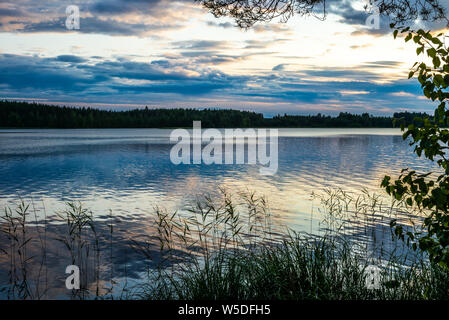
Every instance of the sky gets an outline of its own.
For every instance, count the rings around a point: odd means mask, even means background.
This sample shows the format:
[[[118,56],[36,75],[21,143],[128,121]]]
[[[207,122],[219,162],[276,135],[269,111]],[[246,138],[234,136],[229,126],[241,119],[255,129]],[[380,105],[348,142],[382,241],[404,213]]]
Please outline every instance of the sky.
[[[423,97],[416,79],[407,79],[409,69],[417,59],[414,44],[393,38],[387,17],[379,16],[379,28],[366,22],[376,10],[363,8],[363,0],[331,0],[328,4],[328,17],[323,21],[312,16],[307,17],[295,16],[286,23],[278,21],[257,24],[249,30],[240,30],[232,19],[215,17],[194,0],[78,0],[23,0],[1,1],[0,7],[0,99],[32,101],[43,103],[76,106],[88,106],[117,110],[142,107],[228,108],[260,112],[268,116],[279,114],[336,114],[343,112],[389,115],[398,111],[432,111],[436,105]],[[75,4],[80,12],[80,30],[69,30],[66,26],[66,7]],[[416,26],[428,27],[427,22],[415,21]]]

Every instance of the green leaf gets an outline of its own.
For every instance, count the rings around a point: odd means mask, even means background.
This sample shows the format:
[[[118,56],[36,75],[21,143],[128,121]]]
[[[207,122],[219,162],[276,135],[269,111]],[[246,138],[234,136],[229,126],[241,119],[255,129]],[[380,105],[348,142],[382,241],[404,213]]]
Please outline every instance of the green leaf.
[[[394,38],[395,40],[397,36],[399,31],[397,30],[396,29],[393,33]]]
[[[432,60],[435,67],[436,68],[438,68],[440,66],[441,62],[439,58],[438,57],[434,57],[433,60]]]

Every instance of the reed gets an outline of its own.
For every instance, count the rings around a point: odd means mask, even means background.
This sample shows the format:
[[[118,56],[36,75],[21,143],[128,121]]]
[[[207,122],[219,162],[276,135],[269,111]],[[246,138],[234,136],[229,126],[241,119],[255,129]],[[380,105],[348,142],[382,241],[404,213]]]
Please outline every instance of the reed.
[[[57,214],[60,225],[54,238],[48,236],[47,220],[38,221],[35,209],[21,201],[15,211],[6,208],[2,217],[1,230],[6,240],[1,243],[2,260],[8,260],[8,283],[1,284],[2,289],[10,299],[48,299],[48,255],[55,255],[51,241],[58,241],[64,249],[65,263],[78,265],[82,271],[81,290],[72,290],[69,299],[242,299],[330,300],[351,299],[447,299],[449,295],[449,275],[447,271],[430,263],[425,255],[408,249],[407,244],[392,237],[389,222],[393,217],[409,228],[414,228],[414,222],[421,217],[408,218],[414,209],[399,202],[383,203],[382,199],[366,191],[356,195],[339,190],[327,190],[313,199],[318,199],[321,208],[317,213],[321,217],[320,232],[314,234],[293,232],[279,223],[266,198],[248,190],[231,192],[220,187],[216,193],[199,196],[186,210],[170,212],[162,207],[154,207],[151,233],[129,238],[130,247],[147,265],[145,273],[138,284],[128,285],[127,277],[118,280],[114,278],[114,270],[121,266],[114,265],[114,231],[119,220],[111,214],[103,221],[95,221],[93,213],[78,203],[67,203],[66,209]],[[379,267],[378,285],[373,289],[368,285],[371,280],[369,270],[374,265]],[[99,223],[107,224],[104,233],[98,232]],[[40,267],[30,273],[30,262]],[[29,217],[34,210],[34,223]],[[108,265],[108,272],[100,273]],[[40,232],[30,232],[37,228]]]

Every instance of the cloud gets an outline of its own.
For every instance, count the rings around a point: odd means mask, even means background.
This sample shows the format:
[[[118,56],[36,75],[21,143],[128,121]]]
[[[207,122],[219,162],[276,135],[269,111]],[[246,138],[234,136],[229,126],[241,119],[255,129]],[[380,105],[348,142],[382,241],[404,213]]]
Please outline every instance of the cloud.
[[[58,1],[38,0],[5,0],[0,3],[0,30],[20,32],[65,32],[64,23],[66,18],[65,9],[68,5],[79,5],[81,16],[81,29],[77,32],[84,33],[94,33],[116,35],[128,35],[145,36],[167,30],[171,30],[185,26],[195,16],[206,16],[206,10],[193,0],[110,0],[106,1],[98,0],[62,0]],[[369,8],[365,10],[360,6],[361,0],[326,0],[326,12],[338,17],[340,23],[350,25],[356,29],[352,35],[365,35],[380,36],[391,32],[389,27],[390,19],[385,16],[380,16],[380,29],[366,27],[366,20],[372,13]],[[291,34],[291,27],[283,23],[274,22],[257,24],[252,28],[256,33]],[[217,28],[230,29],[235,27],[234,22],[219,20],[205,22],[208,26]],[[445,23],[436,23],[420,22],[424,28],[434,29],[438,26],[442,27]],[[449,3],[443,2],[449,9]]]
[[[361,0],[327,0],[328,4],[328,12],[339,17],[339,22],[345,24],[350,25],[356,28],[351,34],[355,36],[366,35],[377,37],[392,33],[390,26],[393,17],[383,14],[378,15],[377,18],[379,22],[379,28],[374,28],[368,24],[367,18],[374,17],[378,14],[379,9],[376,5],[376,1],[369,5],[363,5],[369,2],[366,0],[364,4]],[[422,21],[418,15],[418,19],[414,21],[408,21],[407,25],[414,29],[420,29],[437,30],[446,27],[446,21]],[[446,9],[446,15],[449,10],[449,2],[446,0],[441,0],[437,3]],[[423,4],[423,1],[413,0],[409,2],[412,8],[416,3]],[[392,1],[386,5],[401,5]],[[428,2],[426,7],[431,7]]]
[[[60,55],[55,58],[56,61],[65,62],[75,63],[79,63],[86,62],[86,59],[73,55]]]
[[[183,57],[190,59],[190,62],[201,65],[220,65],[242,61],[247,59],[251,55],[230,55],[222,54],[217,52],[205,51],[188,51],[186,52],[182,52],[179,54]]]
[[[42,98],[50,98],[55,95],[63,97],[78,96],[83,96],[87,98],[97,95],[113,93],[118,96],[131,93],[163,93],[179,95],[197,96],[221,89],[231,88],[237,83],[243,83],[244,79],[240,79],[226,75],[215,70],[189,69],[166,60],[158,60],[148,63],[130,61],[124,58],[113,61],[103,61],[97,62],[71,55],[64,55],[51,58],[2,54],[0,58],[0,85],[5,89],[0,93],[4,96],[13,93],[19,94],[25,88],[30,90],[35,96],[39,91]]]
[[[272,68],[273,71],[281,71],[285,70],[285,66],[288,64],[279,64]]]
[[[133,36],[125,40],[131,45],[124,50],[119,45],[107,46],[101,43],[91,45],[91,39],[109,41],[108,37],[83,37],[83,47],[75,50],[65,44],[42,49],[31,43],[23,52],[11,41],[11,51],[18,54],[0,54],[0,96],[86,105],[90,103],[99,106],[109,104],[174,106],[242,108],[269,113],[331,111],[337,108],[355,112],[395,110],[399,108],[429,108],[429,102],[415,98],[422,95],[414,80],[398,81],[387,75],[380,69],[401,70],[401,62],[384,58],[347,68],[326,66],[327,60],[314,67],[306,64],[316,58],[311,50],[310,56],[294,56],[294,51],[285,51],[297,40],[297,32],[290,37],[291,25],[273,23],[256,25],[251,31],[238,33],[227,20],[214,20],[191,0],[180,1],[164,0],[87,0],[37,1],[13,0],[0,2],[0,31],[12,31],[18,33],[58,33],[68,32],[65,27],[65,7],[70,4],[79,5],[81,13],[81,30],[72,32],[118,36]],[[331,0],[330,12],[343,24],[350,25],[355,34],[383,35],[387,32],[384,28],[386,19],[379,30],[370,30],[364,25],[367,13],[353,9],[351,1]],[[190,35],[182,29],[187,26],[207,28],[204,32]],[[134,38],[150,36],[161,41],[152,42],[151,52],[144,52],[148,40]],[[366,47],[349,40],[342,45],[353,44],[352,49]],[[179,31],[164,35],[164,31]],[[6,40],[17,35],[5,35]],[[278,46],[288,41],[290,46]],[[299,64],[298,59],[307,60]]]
[[[190,41],[176,41],[172,43],[175,49],[201,50],[213,50],[224,49],[229,48],[230,44],[228,41],[203,40],[192,40]]]
[[[406,108],[420,110],[428,110],[433,107],[428,101],[416,98],[422,95],[415,80],[398,80],[387,83],[376,82],[382,75],[365,70],[362,65],[356,68],[348,69],[311,68],[296,72],[284,70],[283,65],[277,65],[274,71],[267,71],[258,75],[231,76],[216,69],[202,66],[195,58],[186,64],[184,56],[171,59],[159,59],[148,62],[134,61],[124,57],[108,60],[67,55],[46,57],[0,54],[0,97],[9,98],[37,99],[63,103],[77,101],[83,105],[90,103],[100,106],[106,104],[120,103],[134,106],[151,104],[166,107],[179,106],[180,102],[195,107],[226,107],[243,108],[273,114],[286,112],[295,113],[313,112],[338,110],[379,113]],[[397,61],[370,61],[367,65],[384,66],[395,66]]]
[[[387,61],[383,60],[385,61],[375,61],[367,62],[363,64],[364,67],[375,68],[389,68],[396,67],[402,65],[402,62],[398,61]]]
[[[0,16],[3,17],[11,17],[15,18],[19,17],[23,17],[27,15],[24,11],[19,8],[15,7],[11,8],[5,7],[4,8],[0,8]]]
[[[113,19],[104,19],[106,20],[90,17],[85,18],[80,18],[80,29],[73,32],[78,32],[96,34],[121,35],[142,35],[142,36],[158,31],[169,30],[178,28],[180,26],[173,24],[155,24],[133,23],[118,22]],[[65,25],[66,18],[57,18],[59,19],[27,24],[23,26],[23,28],[17,31],[28,33],[51,32],[68,32]]]
[[[244,48],[245,49],[264,49],[284,42],[288,40],[287,39],[283,39],[275,38],[277,39],[261,40],[247,40],[245,41],[246,45]]]
[[[392,92],[391,94],[392,96],[401,97],[416,97],[418,96],[409,92],[400,91],[398,92]]]
[[[67,0],[52,2],[41,0],[32,1],[19,0],[15,1],[7,1],[0,3],[0,30],[30,33],[45,32],[67,32],[65,25],[66,18],[65,8],[70,5],[78,5],[80,10],[80,29],[76,32],[116,35],[130,35],[145,36],[163,31],[181,28],[183,22],[187,21],[189,14],[193,15],[193,2],[189,1],[153,0],[110,0],[106,2],[98,0],[80,1],[71,1]],[[181,15],[180,11],[185,11],[186,15]]]
[[[236,25],[233,24],[229,22],[226,22],[220,23],[212,21],[208,21],[207,24],[208,26],[221,28],[228,29],[232,28],[236,28]]]
[[[359,49],[367,48],[372,46],[371,42],[370,44],[356,45],[351,45],[350,48],[354,50]]]
[[[355,91],[349,90],[342,90],[338,92],[343,95],[359,95],[370,94],[370,92],[368,91],[357,91],[353,90]]]

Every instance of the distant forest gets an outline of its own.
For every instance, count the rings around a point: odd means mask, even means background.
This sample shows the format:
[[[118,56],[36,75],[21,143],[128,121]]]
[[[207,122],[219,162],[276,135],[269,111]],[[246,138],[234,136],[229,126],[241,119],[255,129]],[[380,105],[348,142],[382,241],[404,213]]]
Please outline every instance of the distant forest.
[[[89,108],[62,107],[56,106],[22,102],[0,101],[0,127],[5,128],[157,128],[180,127],[192,127],[193,120],[201,120],[203,128],[208,127],[222,128],[231,127],[245,128],[249,127],[298,128],[330,127],[337,128],[353,127],[368,128],[393,128],[393,118],[403,118],[407,124],[414,122],[414,117],[426,117],[430,115],[423,113],[412,113],[406,112],[394,113],[393,117],[375,116],[364,113],[360,115],[343,112],[334,117],[319,114],[306,116],[290,115],[280,115],[270,118],[266,118],[260,113],[227,109],[227,110],[206,109],[202,110],[194,109],[159,109],[147,108],[124,111],[112,111]]]

